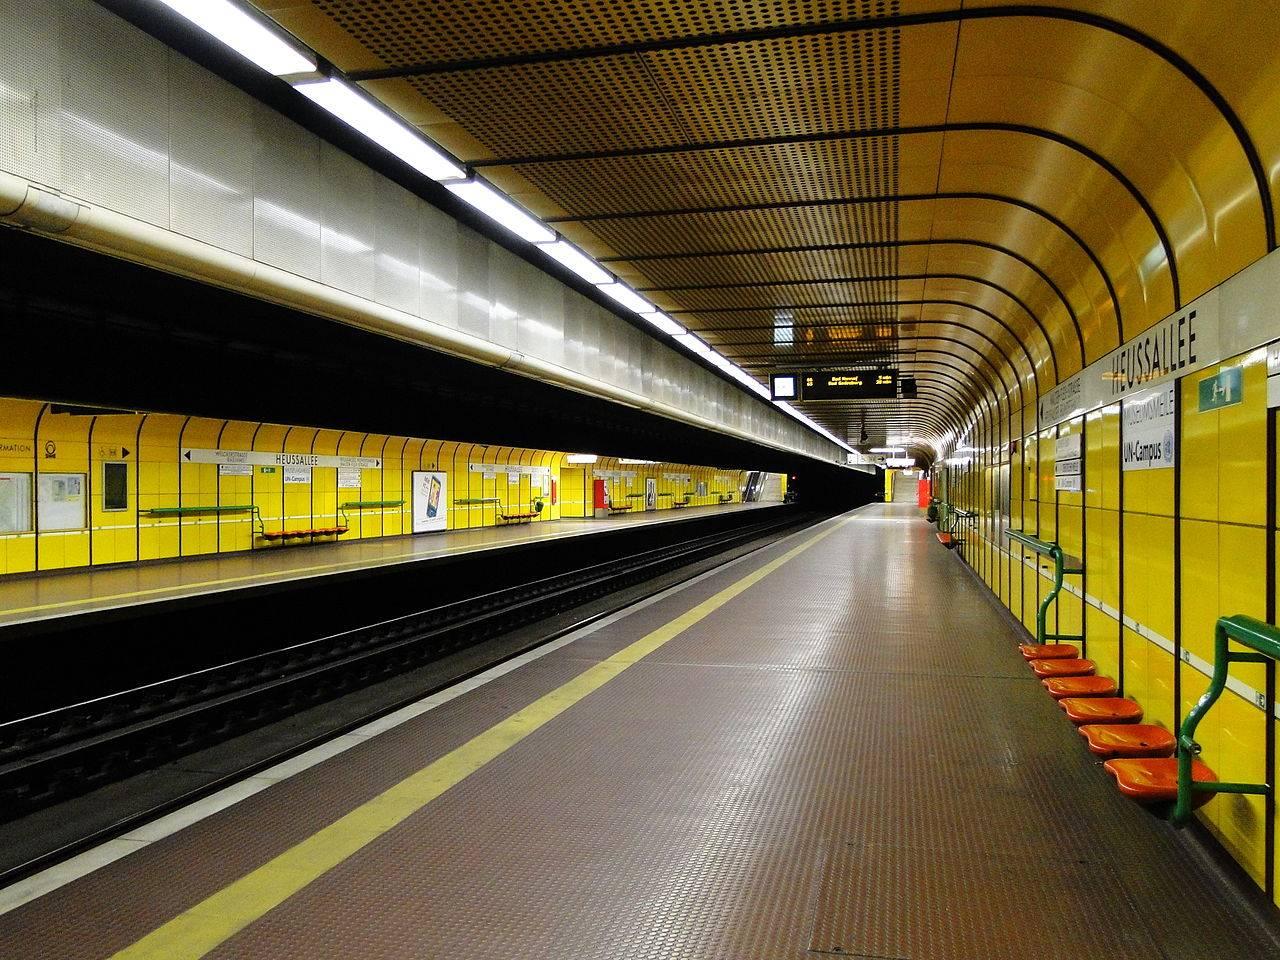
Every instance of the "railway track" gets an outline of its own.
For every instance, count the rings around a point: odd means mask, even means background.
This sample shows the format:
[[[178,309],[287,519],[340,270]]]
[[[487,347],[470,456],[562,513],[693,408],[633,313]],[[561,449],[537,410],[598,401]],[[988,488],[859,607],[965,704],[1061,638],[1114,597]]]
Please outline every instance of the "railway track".
[[[618,603],[531,639],[513,650],[509,645],[483,664],[485,668],[638,601],[631,587],[811,522],[811,517],[790,515],[633,555],[315,639],[5,722],[0,727],[0,818],[5,822],[53,805],[376,684],[435,661],[626,590],[629,595]],[[311,731],[296,744],[275,751],[274,761],[353,725],[349,720],[339,730]],[[369,709],[359,722],[373,719],[431,691],[422,689]]]

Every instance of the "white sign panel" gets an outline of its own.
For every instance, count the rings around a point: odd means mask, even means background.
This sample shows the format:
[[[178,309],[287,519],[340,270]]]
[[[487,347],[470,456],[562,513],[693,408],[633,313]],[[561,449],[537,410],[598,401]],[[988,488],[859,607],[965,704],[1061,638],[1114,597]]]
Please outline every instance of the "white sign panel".
[[[447,524],[447,475],[442,472],[414,471],[412,475],[412,531],[416,533],[446,530]]]
[[[1055,491],[1079,492],[1081,488],[1080,476],[1082,471],[1082,436],[1078,433],[1057,437],[1055,444]]]
[[[1176,385],[1170,384],[1125,401],[1122,408],[1121,433],[1121,466],[1123,471],[1173,468],[1176,450],[1175,410],[1176,406]]]
[[[184,448],[181,453],[182,459],[190,463],[244,464],[272,466],[345,467],[368,469],[381,469],[381,458],[285,453],[277,453],[254,451],[219,450]]]
[[[1280,342],[1268,345],[1267,350],[1268,378],[1267,383],[1267,404],[1268,408],[1280,407]]]
[[[1219,297],[1216,289],[1200,297],[1192,304],[1100,358],[1041,397],[1038,407],[1039,425],[1041,429],[1081,415],[1088,411],[1122,400],[1134,391],[1170,378],[1180,377],[1221,359],[1219,341]]]
[[[246,463],[222,463],[218,465],[218,472],[220,476],[252,476],[253,472],[253,465]]]
[[[360,468],[350,467],[339,467],[337,475],[337,486],[341,489],[359,489],[362,484],[362,472]]]
[[[307,484],[311,482],[312,478],[312,468],[309,466],[287,465],[283,467],[283,482],[286,484]]]

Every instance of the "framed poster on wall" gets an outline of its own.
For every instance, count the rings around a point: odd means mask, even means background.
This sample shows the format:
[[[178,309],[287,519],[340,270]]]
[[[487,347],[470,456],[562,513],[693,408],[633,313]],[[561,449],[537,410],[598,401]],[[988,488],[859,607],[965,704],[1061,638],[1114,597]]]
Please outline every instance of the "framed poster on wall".
[[[414,471],[412,475],[412,533],[443,531],[447,526],[447,476],[444,472]]]

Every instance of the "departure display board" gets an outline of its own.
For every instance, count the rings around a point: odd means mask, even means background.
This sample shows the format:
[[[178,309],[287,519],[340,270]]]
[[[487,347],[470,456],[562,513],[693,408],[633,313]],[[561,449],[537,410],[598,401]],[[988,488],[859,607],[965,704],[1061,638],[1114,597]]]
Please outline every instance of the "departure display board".
[[[817,371],[803,373],[800,378],[801,386],[800,394],[802,400],[851,400],[873,398],[895,398],[897,394],[897,370],[882,368],[874,370],[850,371]]]

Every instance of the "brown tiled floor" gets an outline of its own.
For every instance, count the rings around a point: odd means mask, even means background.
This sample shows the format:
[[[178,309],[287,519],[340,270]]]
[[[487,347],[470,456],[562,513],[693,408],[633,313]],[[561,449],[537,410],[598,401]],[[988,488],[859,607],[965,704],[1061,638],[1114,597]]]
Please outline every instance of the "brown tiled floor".
[[[1205,869],[1165,826],[1118,796],[1017,656],[1015,634],[912,508],[875,506],[596,691],[211,953],[222,960],[491,958],[730,958],[744,960],[822,956],[955,960],[972,958],[1228,960],[1277,956],[1277,944],[1240,911],[1237,893],[1213,886]],[[106,957],[364,800],[786,550],[789,544],[771,548],[24,908],[0,917],[0,956],[12,959]],[[1053,898],[1051,911],[1032,911],[1040,897]]]

